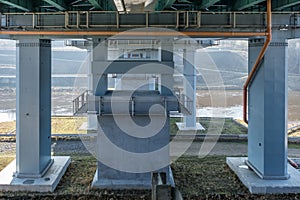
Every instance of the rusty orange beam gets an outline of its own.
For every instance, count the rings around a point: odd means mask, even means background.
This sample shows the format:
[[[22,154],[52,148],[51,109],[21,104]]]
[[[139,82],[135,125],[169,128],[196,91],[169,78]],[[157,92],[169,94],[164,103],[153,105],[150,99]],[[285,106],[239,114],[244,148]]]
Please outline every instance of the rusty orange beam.
[[[173,31],[165,32],[154,32],[148,31],[150,32],[142,31],[123,31],[125,32],[117,31],[0,31],[1,36],[2,35],[22,35],[27,36],[25,35],[54,36],[89,36],[111,36],[115,35],[126,36],[181,36],[204,37],[245,37],[262,36],[266,36],[269,34],[266,32],[194,32],[175,32],[177,31],[171,32]]]
[[[260,68],[260,65],[259,65],[264,56],[269,45],[272,39],[272,14],[271,9],[272,5],[271,4],[271,0],[267,0],[267,31],[266,40],[255,63],[244,85],[243,90],[243,119],[245,123],[248,123],[247,115],[248,105],[248,88],[250,84],[250,82],[254,79],[257,72]]]

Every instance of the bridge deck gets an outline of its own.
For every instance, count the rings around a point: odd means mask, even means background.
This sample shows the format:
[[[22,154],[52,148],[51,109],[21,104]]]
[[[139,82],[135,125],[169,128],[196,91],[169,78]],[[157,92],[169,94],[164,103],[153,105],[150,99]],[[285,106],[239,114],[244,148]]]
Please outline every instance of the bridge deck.
[[[190,36],[217,37],[225,34],[215,34],[212,32],[223,32],[244,33],[242,34],[230,34],[230,36],[237,37],[245,37],[257,35],[264,35],[266,26],[266,12],[211,12],[189,11],[168,11],[154,12],[132,13],[125,13],[114,11],[83,11],[79,12],[69,11],[71,12],[36,13],[4,13],[1,17],[1,28],[0,35],[30,35],[34,34],[47,35],[109,35],[114,35],[120,32],[137,28],[147,28],[151,27],[162,28],[167,28],[184,33]],[[279,29],[287,27],[292,28],[300,28],[300,12],[277,12],[273,14],[273,28]],[[249,31],[249,35],[245,34]]]

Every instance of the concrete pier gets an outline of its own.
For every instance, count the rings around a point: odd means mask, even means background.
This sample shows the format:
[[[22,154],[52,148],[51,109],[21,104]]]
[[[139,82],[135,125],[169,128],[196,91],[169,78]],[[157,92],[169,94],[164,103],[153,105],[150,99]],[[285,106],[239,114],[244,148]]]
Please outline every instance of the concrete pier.
[[[51,177],[50,181],[46,181],[47,191],[53,191],[58,183],[70,162],[70,157],[60,157],[57,161],[56,157],[51,157],[51,41],[49,40],[34,38],[35,39],[21,38],[17,44],[17,110],[16,157],[17,160],[3,170],[8,173],[0,172],[0,190],[13,191],[23,190],[32,191],[41,191],[45,184],[37,180],[45,178],[50,169],[57,165],[59,159],[60,165],[54,176]],[[25,180],[31,180],[29,182]]]

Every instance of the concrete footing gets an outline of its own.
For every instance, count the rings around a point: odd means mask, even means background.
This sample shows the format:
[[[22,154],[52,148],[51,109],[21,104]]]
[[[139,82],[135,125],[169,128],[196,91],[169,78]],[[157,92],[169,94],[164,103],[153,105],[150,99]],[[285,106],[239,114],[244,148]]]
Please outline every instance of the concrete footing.
[[[87,114],[88,119],[86,125],[85,130],[92,131],[97,130],[98,126],[97,116],[97,112],[95,111],[88,111]]]
[[[83,131],[87,131],[88,133],[92,133],[97,132],[97,128],[95,127],[90,127],[88,124],[88,122],[83,122],[79,128],[78,130]]]
[[[181,122],[176,122],[176,124],[179,130],[181,131],[185,131],[200,130],[205,130],[205,129],[200,123],[196,123],[196,126],[194,127],[186,127],[185,123]]]
[[[69,156],[55,156],[51,158],[55,161],[54,162],[42,178],[17,178],[13,176],[16,171],[16,160],[13,161],[6,167],[0,172],[0,191],[19,191],[42,192],[53,192],[70,164],[71,160]]]
[[[128,180],[122,179],[118,180],[108,179],[98,179],[98,170],[97,168],[92,184],[92,188],[99,189],[149,189],[151,188],[151,184],[150,181],[140,180]]]
[[[228,166],[232,169],[242,182],[249,190],[253,194],[272,194],[295,193],[300,193],[300,172],[296,169],[288,165],[288,173],[290,174],[290,178],[286,180],[268,180],[262,179],[253,171],[249,168],[246,164],[247,157],[227,157],[226,161]]]
[[[148,174],[148,178],[143,178],[145,179],[140,178],[132,179],[125,179],[121,177],[119,179],[115,179],[99,178],[98,174],[98,170],[97,168],[92,184],[92,188],[97,189],[139,189],[151,189],[152,185],[152,179],[151,172],[147,173]],[[168,170],[167,178],[168,176],[167,184],[172,185],[170,186],[175,187],[175,184],[171,167],[168,167],[167,172]]]

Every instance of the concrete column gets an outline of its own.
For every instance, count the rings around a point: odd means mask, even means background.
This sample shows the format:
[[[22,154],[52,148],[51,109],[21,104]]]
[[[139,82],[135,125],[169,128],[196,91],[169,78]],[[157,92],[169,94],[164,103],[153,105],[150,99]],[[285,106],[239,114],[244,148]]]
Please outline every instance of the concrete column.
[[[166,96],[172,96],[173,94],[173,88],[174,82],[173,73],[171,74],[161,74],[160,79],[161,77],[160,84],[161,84],[160,91],[161,95]],[[161,61],[164,61],[173,62],[173,41],[171,40],[162,40],[161,43]],[[174,64],[172,67],[174,68]]]
[[[93,84],[92,69],[92,45],[87,49],[88,57],[88,88],[89,94],[91,94],[93,90]]]
[[[273,39],[261,63],[261,68],[257,73],[255,78],[250,85],[249,90],[249,103],[248,114],[249,118],[248,139],[248,164],[262,179],[287,179],[289,176],[287,172],[287,65],[286,52],[288,43],[285,39]],[[258,39],[249,40],[249,71],[250,71],[263,45],[264,40]]]
[[[18,191],[47,192],[53,192],[71,161],[69,156],[55,156],[51,157],[51,40],[41,39],[20,39],[17,45],[17,110],[16,161],[13,161],[0,172],[0,190],[14,192]]]
[[[20,39],[17,45],[17,120],[16,155],[16,177],[41,177],[52,164],[51,155],[51,40],[31,39]]]
[[[95,97],[93,91],[93,79],[92,68],[93,52],[94,44],[93,46],[93,42],[91,46],[88,50],[88,60],[89,58],[88,65],[88,102],[87,121],[87,127],[86,127],[88,131],[97,130],[97,117],[96,115],[97,113],[95,109],[95,103],[94,105]]]
[[[196,69],[194,65],[195,59],[195,50],[193,49],[185,49],[184,52],[184,60],[183,62],[184,66],[183,70],[184,78],[184,93],[192,102],[191,111],[190,109],[191,115],[184,116],[184,123],[186,128],[196,128]]]
[[[149,90],[155,90],[156,83],[156,79],[157,78],[153,77],[153,75],[149,75],[147,76],[149,85]]]
[[[88,117],[87,126],[87,130],[94,131],[92,130],[97,130],[97,115],[99,107],[96,96],[100,96],[104,95],[107,90],[108,86],[108,79],[107,74],[104,74],[100,75],[96,73],[95,72],[97,68],[102,68],[93,61],[107,61],[107,45],[100,44],[102,40],[98,39],[94,39],[92,42],[92,47],[90,55],[91,63],[91,73],[90,88],[91,92],[89,95],[88,111],[87,113]]]
[[[103,67],[97,63],[99,63],[99,61],[106,62],[108,53],[107,46],[106,42],[102,42],[101,45],[99,40],[95,40],[93,41],[92,60],[92,64],[93,84],[93,91],[94,95],[98,96],[102,96],[106,93],[108,86],[107,74],[101,74],[93,73],[98,70],[95,70],[95,69]]]

